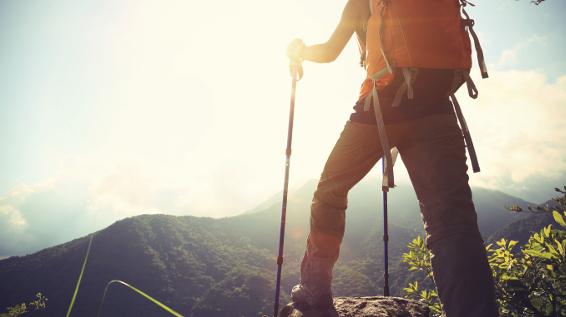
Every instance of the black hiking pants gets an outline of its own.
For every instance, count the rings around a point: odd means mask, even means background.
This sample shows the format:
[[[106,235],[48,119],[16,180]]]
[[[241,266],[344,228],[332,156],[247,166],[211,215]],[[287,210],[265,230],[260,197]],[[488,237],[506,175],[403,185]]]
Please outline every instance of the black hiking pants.
[[[432,261],[434,279],[446,317],[498,317],[498,310],[495,300],[494,283],[482,239],[477,224],[477,218],[468,181],[465,146],[454,112],[435,109],[431,114],[405,120],[389,120],[386,129],[391,145],[397,147],[408,172],[419,201],[421,213],[426,233],[426,245],[433,254]],[[301,266],[301,282],[315,289],[330,289],[333,266],[338,258],[345,227],[345,211],[347,207],[347,195],[350,189],[364,177],[382,156],[377,126],[371,123],[362,123],[348,120],[326,163],[313,198],[311,209],[310,231],[307,241],[307,247]],[[451,106],[447,97],[437,100],[445,105],[439,107]],[[379,96],[382,106],[387,104],[387,94]]]

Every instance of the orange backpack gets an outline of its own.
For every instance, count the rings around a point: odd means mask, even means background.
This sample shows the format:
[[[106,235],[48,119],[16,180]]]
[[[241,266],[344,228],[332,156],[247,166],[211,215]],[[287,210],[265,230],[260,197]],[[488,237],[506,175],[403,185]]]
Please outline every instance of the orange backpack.
[[[470,96],[475,99],[477,95],[477,90],[469,75],[471,64],[471,45],[468,33],[472,36],[477,54],[482,77],[487,79],[488,75],[479,39],[473,29],[474,22],[463,9],[469,4],[466,0],[369,0],[371,15],[368,21],[365,45],[360,45],[363,65],[367,71],[367,77],[361,87],[360,98],[365,98],[365,110],[368,110],[372,101],[385,158],[384,188],[394,186],[391,154],[379,105],[378,95],[380,90],[391,83],[393,79],[393,69],[399,69],[404,76],[404,84],[400,87],[392,106],[397,106],[406,92],[408,98],[412,99],[412,85],[419,68],[446,69],[454,69],[454,85],[450,94],[468,149],[474,172],[479,172],[479,167],[469,132],[458,103],[453,94],[465,82]]]

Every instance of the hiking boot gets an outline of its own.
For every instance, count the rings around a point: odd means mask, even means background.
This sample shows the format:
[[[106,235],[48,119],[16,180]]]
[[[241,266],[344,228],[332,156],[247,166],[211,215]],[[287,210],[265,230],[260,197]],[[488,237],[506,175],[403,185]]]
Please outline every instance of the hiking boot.
[[[333,307],[333,298],[331,290],[321,290],[314,288],[310,288],[303,283],[293,286],[291,293],[291,297],[295,305],[302,307],[315,308],[326,308]]]

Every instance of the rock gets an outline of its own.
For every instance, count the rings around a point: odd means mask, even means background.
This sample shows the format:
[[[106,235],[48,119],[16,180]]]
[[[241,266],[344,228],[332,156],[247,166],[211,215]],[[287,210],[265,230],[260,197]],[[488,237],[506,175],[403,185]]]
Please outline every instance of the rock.
[[[280,317],[430,317],[430,310],[426,304],[420,302],[397,297],[392,297],[374,296],[372,297],[338,297],[334,299],[334,309],[314,309],[302,310],[290,304],[284,307],[279,314]]]

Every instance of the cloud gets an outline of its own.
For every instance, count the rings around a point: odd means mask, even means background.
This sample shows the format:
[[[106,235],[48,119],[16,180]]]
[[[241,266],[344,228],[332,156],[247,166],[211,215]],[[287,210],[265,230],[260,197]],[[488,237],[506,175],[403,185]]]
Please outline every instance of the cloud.
[[[116,216],[121,218],[142,212],[149,212],[156,209],[152,204],[153,194],[148,182],[138,170],[127,168],[126,169],[114,172],[91,185],[88,192],[88,204],[87,208],[90,213],[111,213]]]
[[[17,186],[0,198],[0,257],[31,253],[46,247],[53,246],[104,228],[115,221],[140,214],[159,213],[186,215],[220,217],[242,212],[237,206],[241,206],[243,201],[252,206],[261,200],[257,195],[259,182],[241,183],[242,175],[225,167],[216,166],[215,173],[211,174],[209,170],[199,170],[188,175],[191,180],[183,183],[168,183],[168,174],[156,175],[160,171],[146,171],[135,163],[121,164],[105,169],[101,166],[96,167],[86,159],[75,158],[68,161],[55,177],[46,182]],[[179,171],[178,178],[185,178],[187,171]]]
[[[243,211],[242,205],[253,206],[261,201],[266,181],[250,172],[255,167],[253,162],[233,162],[229,157],[215,156],[208,159],[208,164],[182,170],[176,165],[161,164],[162,168],[153,170],[154,163],[123,157],[122,163],[113,162],[116,158],[99,161],[100,155],[87,156],[66,160],[53,178],[41,183],[17,186],[0,198],[0,257],[33,252],[45,247],[58,244],[103,228],[119,219],[144,213],[190,214],[200,216],[225,216]],[[502,190],[536,202],[542,202],[552,194],[552,188],[566,182],[566,132],[563,121],[566,116],[566,75],[552,81],[539,71],[493,71],[489,80],[476,80],[481,96],[475,101],[468,99],[462,90],[460,98],[479,156],[482,172],[472,176],[472,185]]]
[[[468,123],[476,144],[483,172],[471,178],[475,184],[524,194],[543,189],[547,194],[552,188],[537,188],[543,180],[549,180],[559,186],[561,182],[566,182],[566,130],[563,125],[566,117],[566,76],[562,76],[551,82],[543,73],[536,71],[510,71],[492,71],[488,80],[477,80],[480,96],[477,101],[468,101],[463,94],[464,111],[468,117]]]
[[[38,170],[45,175],[56,169],[49,162],[59,162],[60,167],[51,180],[42,183],[17,186],[0,198],[0,256],[32,251],[89,233],[122,218],[139,214],[159,212],[219,217],[232,215],[250,208],[281,189],[283,177],[284,149],[287,125],[289,85],[284,57],[284,46],[279,39],[292,37],[293,32],[306,29],[296,22],[291,31],[286,27],[278,28],[272,42],[266,43],[254,41],[255,37],[229,40],[247,50],[236,50],[238,63],[225,59],[226,74],[238,74],[238,80],[229,85],[218,85],[218,75],[204,59],[212,51],[222,55],[225,50],[204,50],[202,58],[196,58],[192,40],[178,41],[174,31],[162,42],[164,30],[138,33],[153,12],[144,7],[126,27],[118,14],[115,19],[121,23],[100,31],[101,47],[115,47],[117,55],[94,54],[98,63],[81,63],[85,65],[100,65],[88,71],[101,70],[101,77],[94,76],[65,84],[53,80],[53,74],[59,74],[58,64],[42,73],[45,81],[39,81],[40,93],[26,90],[26,96],[42,96],[40,106],[33,108],[33,117],[39,121],[14,121],[24,130],[13,135],[22,136],[29,125],[43,127],[36,142],[14,137],[6,147],[13,148],[24,144],[30,151],[15,151],[12,160],[24,162],[11,170]],[[566,76],[550,81],[541,71],[507,70],[511,67],[525,66],[524,59],[536,47],[552,42],[547,36],[532,36],[501,52],[488,80],[476,80],[481,97],[476,101],[460,97],[478,152],[482,173],[472,176],[472,183],[517,194],[522,197],[548,197],[548,182],[558,187],[566,174],[566,131],[562,122],[566,115]],[[307,73],[298,90],[290,186],[300,186],[304,181],[318,176],[356,97],[355,93],[364,75],[352,62],[357,60],[357,48],[346,47],[346,55],[331,65],[305,65]],[[120,41],[106,33],[117,27],[132,41]],[[249,46],[241,43],[253,43],[269,54],[248,55]],[[83,96],[92,95],[91,87],[96,87],[96,99],[83,101]],[[166,23],[160,26],[172,30],[189,30]],[[37,67],[30,67],[31,77],[36,78]],[[318,38],[324,33],[310,33],[307,37]],[[165,61],[159,57],[176,51]],[[322,22],[316,32],[326,32]],[[240,27],[253,29],[255,22]],[[270,65],[270,67],[250,67],[250,65]],[[84,109],[77,112],[77,105],[83,105]],[[203,35],[195,31],[196,40]],[[172,13],[185,11],[168,9]]]
[[[31,227],[30,223],[23,211],[24,206],[28,202],[28,198],[37,190],[46,186],[41,185],[34,186],[19,186],[15,188],[6,195],[0,198],[0,257],[2,257],[20,252],[20,250],[28,250],[29,246],[34,244],[34,237],[28,234]]]
[[[7,204],[5,205],[0,205],[0,218],[2,221],[0,225],[5,228],[10,229],[10,231],[18,231],[23,230],[27,226],[27,222],[25,218],[24,219],[18,209],[11,205]]]
[[[506,49],[504,49],[501,53],[498,60],[495,65],[491,65],[496,69],[501,69],[507,67],[516,66],[520,61],[520,55],[526,51],[534,46],[546,46],[549,36],[534,35],[517,43],[513,47]]]
[[[128,175],[112,175],[92,184],[87,178],[67,177],[60,177],[49,181],[36,184],[18,186],[0,198],[0,257],[30,253],[46,247],[62,243],[100,229],[121,218],[142,213],[149,213],[148,205],[140,198],[145,192],[139,188],[145,184]]]

